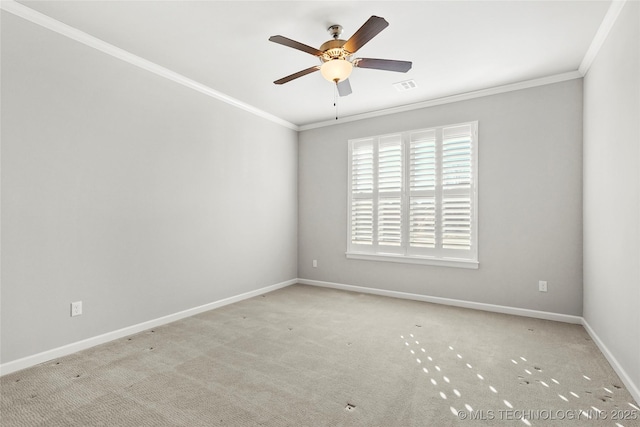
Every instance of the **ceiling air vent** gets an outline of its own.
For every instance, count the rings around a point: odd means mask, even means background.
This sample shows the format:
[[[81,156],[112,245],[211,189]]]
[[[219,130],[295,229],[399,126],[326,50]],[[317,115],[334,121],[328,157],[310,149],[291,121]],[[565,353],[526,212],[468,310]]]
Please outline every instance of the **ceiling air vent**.
[[[407,81],[397,82],[399,83],[394,83],[393,86],[398,92],[402,92],[406,91],[411,90],[417,87],[416,81],[412,80],[405,80]]]

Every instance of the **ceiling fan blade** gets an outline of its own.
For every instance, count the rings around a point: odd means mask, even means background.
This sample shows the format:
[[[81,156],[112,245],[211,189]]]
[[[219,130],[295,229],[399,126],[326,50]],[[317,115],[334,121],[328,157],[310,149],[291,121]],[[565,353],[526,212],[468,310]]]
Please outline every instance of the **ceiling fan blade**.
[[[350,79],[346,79],[342,81],[337,83],[337,88],[339,96],[343,97],[351,94],[352,92],[351,86],[349,80]]]
[[[371,16],[351,37],[343,46],[344,49],[353,54],[390,24],[383,18],[375,16]]]
[[[367,68],[376,69],[399,72],[406,72],[412,68],[412,62],[408,61],[403,61],[382,59],[364,58],[360,58],[353,61],[353,66],[360,68]]]
[[[275,81],[273,82],[276,84],[280,85],[286,83],[290,81],[306,75],[319,70],[321,66],[315,66],[309,68],[290,75]]]
[[[269,41],[293,48],[311,54],[315,56],[320,56],[323,52],[310,46],[304,44],[280,35],[269,37]]]

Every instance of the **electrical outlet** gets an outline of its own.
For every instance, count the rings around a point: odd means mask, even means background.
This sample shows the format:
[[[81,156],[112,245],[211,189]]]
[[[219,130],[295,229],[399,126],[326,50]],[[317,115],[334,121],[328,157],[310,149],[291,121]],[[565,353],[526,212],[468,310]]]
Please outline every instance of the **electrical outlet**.
[[[76,302],[72,302],[71,305],[71,317],[82,315],[82,301],[78,301]]]
[[[314,268],[317,268],[318,265],[317,260],[313,260],[312,265]]]
[[[539,281],[539,291],[542,292],[547,292],[547,281]]]

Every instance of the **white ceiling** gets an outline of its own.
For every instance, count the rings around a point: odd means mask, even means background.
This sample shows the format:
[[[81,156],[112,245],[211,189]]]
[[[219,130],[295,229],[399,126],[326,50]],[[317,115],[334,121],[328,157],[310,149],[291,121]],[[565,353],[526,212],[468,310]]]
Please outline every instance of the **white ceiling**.
[[[483,89],[577,71],[612,1],[373,1],[182,1],[19,1],[24,5],[127,51],[187,77],[238,100],[299,126],[326,121],[334,117],[334,87],[317,73],[305,76],[281,86],[273,85],[274,80],[318,64],[317,57],[267,41],[270,36],[279,34],[317,48],[330,37],[326,30],[332,23],[344,26],[342,38],[347,39],[372,15],[382,16],[391,24],[361,49],[355,56],[413,61],[413,67],[407,74],[367,69],[355,69],[350,78],[353,94],[338,99],[339,116],[346,117]],[[409,79],[414,79],[419,88],[405,92],[397,92],[391,84]]]

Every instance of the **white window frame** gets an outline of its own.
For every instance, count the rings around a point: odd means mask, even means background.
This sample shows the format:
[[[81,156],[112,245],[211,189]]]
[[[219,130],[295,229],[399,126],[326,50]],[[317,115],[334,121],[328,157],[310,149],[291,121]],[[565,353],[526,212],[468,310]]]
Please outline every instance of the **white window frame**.
[[[475,269],[479,268],[478,255],[478,121],[462,123],[355,139],[348,140],[347,235],[347,246],[346,257],[352,259],[382,261]],[[438,169],[442,169],[442,152],[443,130],[460,126],[471,126],[471,186],[467,193],[471,201],[471,229],[469,250],[442,248],[441,230],[442,209],[439,205],[435,211],[438,224],[435,231],[437,235],[435,248],[420,248],[409,245],[409,205],[412,197],[419,197],[421,193],[416,191],[410,192],[410,137],[418,133],[435,131],[436,139],[436,162]],[[401,212],[402,222],[401,231],[402,241],[399,247],[378,245],[377,215],[380,196],[378,192],[378,149],[380,139],[401,138],[402,156],[402,190],[395,195],[401,197]],[[352,190],[352,170],[353,152],[354,146],[372,143],[373,157],[373,186],[370,196],[354,194]],[[359,199],[372,200],[372,238],[370,244],[356,244],[352,242],[352,201]],[[442,173],[437,172],[435,190],[431,190],[435,199],[441,202],[443,198]],[[446,190],[451,194],[456,190]]]

